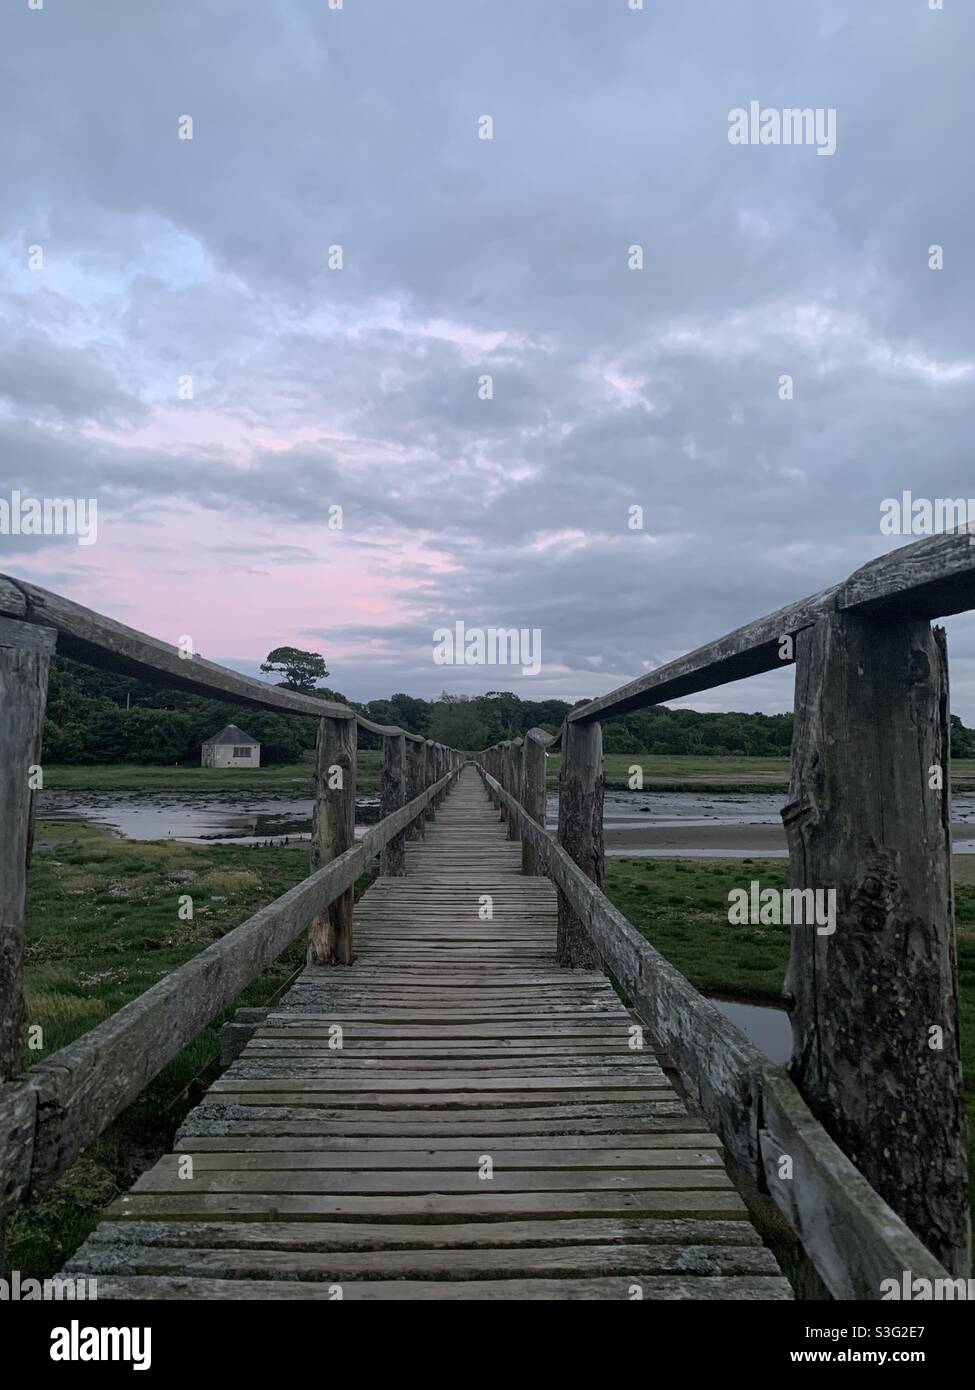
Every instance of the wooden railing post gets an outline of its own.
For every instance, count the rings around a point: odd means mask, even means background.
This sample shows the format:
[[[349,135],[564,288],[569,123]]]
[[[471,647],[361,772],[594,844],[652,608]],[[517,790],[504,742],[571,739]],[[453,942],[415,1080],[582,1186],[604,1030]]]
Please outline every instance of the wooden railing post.
[[[522,803],[529,816],[544,828],[546,819],[546,789],[545,785],[546,763],[546,754],[544,746],[529,734],[524,738],[522,750]],[[527,875],[537,875],[539,871],[537,850],[527,837],[522,838],[522,872]]]
[[[599,721],[565,723],[562,740],[559,791],[558,842],[582,870],[601,889],[604,881],[603,812],[602,732]],[[558,896],[558,923],[557,960],[564,966],[595,969],[599,963],[598,954],[585,932],[582,921],[573,911],[561,890]]]
[[[319,721],[316,746],[315,790],[311,847],[311,870],[312,874],[353,846],[354,842],[357,753],[357,727],[355,719],[324,718]],[[316,916],[309,929],[307,957],[309,963],[335,963],[350,965],[355,960],[353,910],[354,890],[350,887],[330,906]]]
[[[406,754],[406,800],[411,801],[425,789],[423,780],[424,764],[424,744],[414,739],[407,739],[405,748]],[[407,834],[410,839],[425,838],[425,817],[421,815],[414,820]]]
[[[966,1135],[960,1070],[951,873],[948,682],[944,634],[919,618],[882,618],[838,613],[822,618],[798,636],[792,780],[783,818],[789,840],[793,889],[835,892],[835,914],[825,927],[794,924],[786,991],[791,1000],[794,1046],[790,1072],[811,1110],[870,1183],[942,1263],[956,1275],[969,1275]]]
[[[33,841],[34,808],[41,761],[41,739],[46,705],[49,664],[57,639],[50,629],[0,617],[0,1094],[21,1070],[22,1033],[26,1019],[23,967],[27,878]],[[4,1145],[20,1127],[33,1124],[32,1111],[24,1112],[24,1102],[14,1097],[1,1105],[5,1122],[0,1127],[0,1143]],[[5,1210],[7,1200],[16,1201],[27,1178],[26,1170],[16,1183],[9,1178],[0,1194],[0,1275],[7,1272]]]
[[[508,765],[510,745],[510,740],[503,740],[499,746],[497,752],[497,779],[504,791],[511,791],[508,782]],[[499,798],[499,818],[502,823],[507,823],[509,818],[507,808]]]
[[[435,770],[435,746],[432,740],[426,739],[424,745],[424,785],[425,789],[433,785],[436,779]],[[424,813],[426,820],[434,821],[436,809],[432,799]]]
[[[520,805],[522,798],[521,773],[523,740],[519,737],[509,743],[506,748],[506,771],[507,789],[509,793]],[[521,839],[517,821],[513,815],[508,815],[508,831],[507,838],[512,841]]]
[[[381,814],[384,818],[402,807],[406,801],[405,766],[405,734],[384,734],[381,773]],[[389,841],[381,855],[381,871],[383,875],[402,876],[405,872],[405,831]]]
[[[23,980],[24,931],[27,876],[33,839],[33,814],[46,700],[49,663],[57,641],[52,630],[0,617],[0,1084],[20,1072],[21,1035],[25,1019]]]

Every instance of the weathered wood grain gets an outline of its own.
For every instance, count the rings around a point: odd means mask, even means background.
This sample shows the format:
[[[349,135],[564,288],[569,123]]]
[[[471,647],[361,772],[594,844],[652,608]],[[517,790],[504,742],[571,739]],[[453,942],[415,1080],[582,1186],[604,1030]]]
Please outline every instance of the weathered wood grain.
[[[951,870],[947,661],[942,630],[933,633],[926,619],[889,620],[847,612],[822,619],[799,636],[792,776],[788,803],[782,813],[789,841],[792,888],[834,894],[834,930],[794,922],[786,990],[791,998],[794,1043],[790,1073],[811,1109],[854,1164],[939,1260],[958,1275],[970,1268],[967,1143],[960,1062]]]
[[[763,1122],[761,1150],[769,1192],[800,1239],[825,1285],[835,1299],[879,1300],[882,1296],[881,1280],[894,1277],[899,1285],[904,1271],[933,1280],[947,1278],[949,1274],[901,1220],[826,1133],[783,1070],[768,1067],[763,1074]]]
[[[0,1083],[18,1072],[24,1018],[23,977],[24,923],[27,877],[32,842],[34,794],[31,789],[31,769],[41,766],[41,738],[46,702],[48,670],[55,639],[46,629],[6,618],[0,622]]]
[[[354,846],[357,752],[356,726],[353,721],[326,718],[319,721],[316,745],[315,784],[311,846],[311,870],[313,874]],[[354,945],[353,890],[351,886],[314,917],[309,930],[307,956],[309,962],[351,964],[355,957]]]
[[[381,799],[381,813],[383,817],[393,814],[406,802],[405,740],[402,734],[391,734],[384,737],[383,742],[380,789]],[[389,839],[382,853],[381,870],[385,876],[402,876],[405,872],[405,831]]]
[[[598,723],[566,725],[559,777],[558,844],[594,884],[601,891],[604,881],[603,815],[604,781],[602,766],[602,729]],[[600,963],[595,941],[577,912],[572,898],[559,886],[559,926],[557,958],[563,967],[594,968]],[[521,818],[512,811],[515,821]]]

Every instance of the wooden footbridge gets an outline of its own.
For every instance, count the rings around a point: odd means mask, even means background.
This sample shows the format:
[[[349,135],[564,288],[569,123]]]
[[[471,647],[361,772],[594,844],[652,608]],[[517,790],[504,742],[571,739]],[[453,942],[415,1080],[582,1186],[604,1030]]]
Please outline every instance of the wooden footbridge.
[[[975,558],[967,533],[921,542],[873,562],[844,583],[760,621],[572,712],[557,735],[539,732],[468,755],[372,722],[350,708],[253,681],[136,632],[24,581],[0,579],[0,1214],[48,1188],[190,1040],[303,934],[309,962],[283,999],[266,1010],[242,1010],[223,1028],[226,1068],[182,1126],[174,1149],[113,1204],[64,1272],[96,1277],[100,1297],[202,1299],[786,1299],[796,1296],[879,1299],[884,1278],[967,1276],[969,1239],[951,899],[947,675],[944,640],[929,618],[975,606]],[[315,718],[319,726],[311,875],[80,1039],[21,1073],[24,907],[48,662],[54,649],[81,660],[223,699]],[[795,925],[787,991],[796,1045],[789,1069],[774,1067],[647,942],[603,895],[601,719],[792,662],[798,665],[793,780],[785,815],[795,891],[831,887],[838,897],[835,933]],[[354,839],[357,728],[383,739],[382,821]],[[545,759],[561,751],[558,837],[545,830]],[[381,872],[353,908],[353,884],[378,856]],[[774,1212],[791,1284],[768,1245]]]

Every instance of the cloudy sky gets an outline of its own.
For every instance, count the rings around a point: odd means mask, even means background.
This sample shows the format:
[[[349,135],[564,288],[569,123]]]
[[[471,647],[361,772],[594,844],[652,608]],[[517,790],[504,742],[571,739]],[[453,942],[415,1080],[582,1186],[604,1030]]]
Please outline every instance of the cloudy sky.
[[[975,5],[956,0],[736,0],[490,0],[215,0],[5,0],[0,11],[0,494],[98,499],[98,543],[80,547],[72,537],[0,537],[0,567],[171,641],[188,634],[203,654],[252,672],[271,646],[289,643],[325,652],[334,686],[355,698],[512,688],[525,696],[590,697],[843,576],[902,539],[880,535],[880,502],[888,496],[975,497],[972,442],[975,371],[972,258]],[[434,666],[432,632],[455,623],[541,629],[542,672]],[[729,110],[750,105],[836,109],[836,149],[729,144]],[[789,708],[789,670],[695,698],[697,708]],[[949,622],[954,710],[975,723],[975,619]],[[944,269],[928,268],[933,244],[944,246]],[[781,376],[794,378],[794,399],[780,399]],[[628,526],[632,506],[644,508],[643,530]]]

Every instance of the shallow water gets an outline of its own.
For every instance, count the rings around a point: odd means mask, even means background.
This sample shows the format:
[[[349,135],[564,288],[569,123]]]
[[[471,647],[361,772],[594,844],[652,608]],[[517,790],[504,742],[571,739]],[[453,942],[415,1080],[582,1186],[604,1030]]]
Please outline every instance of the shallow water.
[[[745,1034],[755,1046],[775,1064],[785,1063],[791,1055],[792,1041],[791,1023],[785,1010],[774,1006],[758,1005],[708,996],[710,1002]]]
[[[43,791],[38,814],[50,820],[80,820],[134,840],[173,839],[195,843],[301,842],[310,840],[312,805],[309,797],[208,793],[71,792]],[[607,792],[604,805],[604,826],[607,831],[674,828],[682,831],[679,851],[673,848],[609,847],[608,854],[632,857],[659,857],[774,858],[785,858],[785,850],[742,846],[711,848],[693,844],[694,827],[781,827],[780,811],[785,797],[780,793]],[[953,800],[953,823],[975,826],[975,791],[958,792]],[[357,798],[357,835],[378,817],[378,798]],[[547,826],[554,831],[558,816],[558,797],[551,793],[547,799]],[[975,838],[955,839],[954,853],[975,854]]]
[[[310,841],[312,825],[312,802],[309,798],[225,795],[214,793],[191,795],[159,793],[94,792],[88,793],[46,791],[41,794],[38,816],[56,821],[78,820],[133,840],[178,840],[193,843],[277,843]],[[357,800],[357,836],[378,817],[378,800],[364,798]]]

